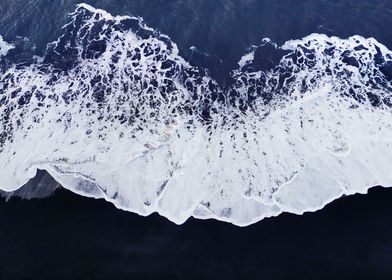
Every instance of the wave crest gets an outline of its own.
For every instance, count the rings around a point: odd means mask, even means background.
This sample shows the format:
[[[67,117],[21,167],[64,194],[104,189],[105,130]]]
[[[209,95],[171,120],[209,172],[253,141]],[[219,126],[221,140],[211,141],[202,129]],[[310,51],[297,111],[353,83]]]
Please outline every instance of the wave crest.
[[[83,4],[78,6],[63,29],[63,35],[48,47],[46,56],[27,65],[11,65],[0,71],[0,120],[0,163],[3,179],[0,183],[0,189],[11,191],[20,187],[40,169],[45,169],[65,187],[77,193],[110,201],[119,208],[145,215],[156,211],[177,223],[182,223],[191,216],[204,219],[214,218],[240,225],[247,225],[285,211],[297,213],[319,209],[329,202],[343,195],[366,191],[369,186],[392,184],[388,163],[392,158],[391,135],[392,52],[375,40],[356,36],[345,39],[314,34],[300,40],[287,41],[281,48],[267,39],[240,60],[238,69],[231,73],[233,83],[225,88],[221,86],[202,68],[190,65],[180,56],[176,45],[166,36],[144,25],[140,18],[115,16]]]

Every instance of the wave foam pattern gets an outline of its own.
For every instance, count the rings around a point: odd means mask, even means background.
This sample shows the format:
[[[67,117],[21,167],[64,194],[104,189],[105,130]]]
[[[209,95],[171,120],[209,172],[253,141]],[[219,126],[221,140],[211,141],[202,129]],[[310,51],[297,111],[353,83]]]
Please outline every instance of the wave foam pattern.
[[[226,88],[220,87],[204,69],[192,66],[179,56],[177,46],[167,37],[145,26],[140,18],[112,16],[104,11],[82,4],[77,7],[60,38],[48,47],[47,54],[30,65],[14,65],[0,71],[0,166],[2,174],[0,189],[10,191],[17,189],[33,177],[38,168],[47,170],[64,187],[80,194],[113,202],[119,208],[145,215],[157,212],[177,223],[182,223],[191,216],[202,219],[213,218],[243,226],[283,212],[301,213],[318,209],[340,196],[366,191],[369,187],[377,185],[389,186],[392,182],[389,167],[392,157],[392,96],[392,52],[375,40],[354,36],[346,40],[315,33],[301,40],[288,41],[281,48],[266,39],[241,59],[239,68],[231,73],[234,83]]]
[[[8,43],[3,40],[2,36],[0,36],[0,59],[3,55],[4,57],[10,49],[11,50],[13,47],[13,45]]]

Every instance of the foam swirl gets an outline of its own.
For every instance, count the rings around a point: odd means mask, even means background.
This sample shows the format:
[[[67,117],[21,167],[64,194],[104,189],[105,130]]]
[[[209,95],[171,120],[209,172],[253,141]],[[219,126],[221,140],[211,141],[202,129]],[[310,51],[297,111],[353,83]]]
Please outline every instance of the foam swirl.
[[[210,77],[207,70],[191,65],[181,58],[176,45],[166,36],[144,25],[140,18],[114,16],[81,3],[70,17],[61,37],[49,46],[45,56],[25,65],[9,65],[0,71],[0,165],[3,179],[0,183],[0,189],[10,191],[17,189],[33,176],[38,168],[46,170],[65,187],[79,194],[109,200],[119,208],[145,215],[157,212],[177,223],[182,223],[191,216],[202,219],[214,218],[243,226],[283,212],[301,213],[318,209],[340,196],[365,191],[373,185],[389,186],[392,182],[388,163],[392,160],[391,137],[392,52],[375,40],[356,36],[345,39],[314,34],[300,40],[288,41],[280,48],[267,39],[240,60],[238,69],[231,73],[233,84],[223,88]]]

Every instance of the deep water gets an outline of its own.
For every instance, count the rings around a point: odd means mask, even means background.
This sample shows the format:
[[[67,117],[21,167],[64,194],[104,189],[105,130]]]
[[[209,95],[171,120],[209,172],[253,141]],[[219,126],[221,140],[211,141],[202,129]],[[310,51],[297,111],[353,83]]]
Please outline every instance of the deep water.
[[[207,66],[214,78],[224,83],[230,71],[237,68],[237,63],[248,47],[260,44],[262,39],[266,37],[280,45],[288,40],[304,37],[312,33],[322,33],[346,38],[355,35],[375,38],[390,49],[392,48],[392,6],[390,0],[359,0],[355,1],[349,0],[236,0],[136,0],[132,1],[90,0],[49,1],[41,0],[2,0],[0,7],[0,32],[7,41],[16,40],[18,36],[30,39],[21,46],[24,59],[33,53],[42,55],[47,44],[56,40],[61,33],[60,29],[68,20],[67,15],[74,10],[77,3],[86,3],[109,12],[114,15],[133,15],[142,17],[147,25],[168,35],[179,46],[182,56],[200,66]],[[197,47],[199,54],[189,50],[192,46]]]

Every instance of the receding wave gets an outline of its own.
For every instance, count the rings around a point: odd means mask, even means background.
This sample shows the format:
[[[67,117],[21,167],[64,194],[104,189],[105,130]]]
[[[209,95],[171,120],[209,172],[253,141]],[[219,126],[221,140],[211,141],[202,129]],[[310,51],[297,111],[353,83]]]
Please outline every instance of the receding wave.
[[[316,34],[278,46],[267,39],[244,55],[231,75],[232,84],[224,87],[218,84],[205,69],[191,65],[180,56],[176,45],[166,36],[146,26],[140,18],[114,16],[81,3],[72,15],[60,38],[48,46],[45,56],[24,64],[8,63],[0,68],[0,163],[1,173],[0,190],[11,191],[17,189],[35,175],[37,169],[45,169],[64,187],[82,195],[107,199],[119,208],[145,215],[157,212],[177,223],[182,223],[191,216],[202,219],[213,218],[244,226],[283,212],[301,213],[318,209],[340,196],[363,192],[375,185],[392,186],[390,167],[392,159],[392,52],[374,39],[355,36],[345,39]],[[0,40],[0,60],[12,61],[12,51],[10,45]]]

